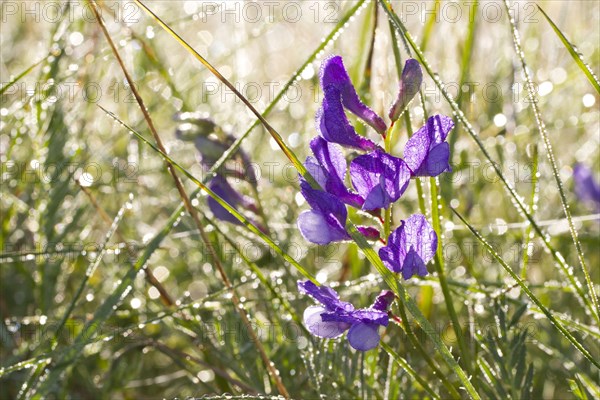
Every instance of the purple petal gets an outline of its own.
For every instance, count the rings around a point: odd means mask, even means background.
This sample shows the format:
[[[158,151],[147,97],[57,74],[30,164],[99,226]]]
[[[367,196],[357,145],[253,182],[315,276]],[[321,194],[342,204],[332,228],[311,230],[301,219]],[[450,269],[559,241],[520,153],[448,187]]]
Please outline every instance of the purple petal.
[[[387,127],[383,119],[361,101],[356,91],[344,66],[341,56],[332,56],[323,62],[320,74],[321,86],[324,91],[329,87],[333,87],[338,90],[344,107],[356,115],[381,134],[384,134],[387,129]]]
[[[592,170],[588,167],[579,163],[574,166],[573,176],[575,193],[580,201],[595,203],[597,207],[600,207],[600,186],[594,179]]]
[[[392,121],[397,120],[406,107],[419,90],[422,82],[423,76],[420,64],[414,59],[408,59],[405,64],[402,74],[398,96],[395,102],[389,112],[389,116]]]
[[[326,307],[326,311],[339,311],[350,312],[354,310],[354,307],[349,303],[341,301],[338,294],[332,289],[324,285],[318,286],[310,280],[298,281],[297,284],[298,289],[301,294],[306,294],[310,296],[315,300],[319,302]]]
[[[219,175],[218,175],[213,178],[209,184],[209,188],[220,197],[234,208],[238,208],[240,206],[247,208],[253,208],[253,205],[251,201],[240,194],[230,186],[226,179]],[[235,224],[241,224],[241,222],[215,200],[210,196],[207,201],[209,208],[216,218],[228,222]]]
[[[371,210],[389,207],[393,202],[397,201],[407,188],[411,175],[410,170],[406,164],[402,159],[393,156],[381,151],[377,150],[371,153],[357,157],[353,160],[350,166],[350,173],[352,182],[361,197],[365,197],[365,202],[362,207],[363,210]]]
[[[360,309],[351,313],[354,318],[359,321],[366,323],[370,323],[383,326],[387,326],[389,321],[388,315],[386,311],[375,310],[371,309]]]
[[[375,300],[371,308],[376,310],[383,311],[387,311],[387,310],[393,301],[395,297],[394,293],[388,290],[384,291],[382,291]]]
[[[413,176],[436,176],[443,172],[450,170],[449,159],[449,147],[444,143],[450,130],[453,128],[454,124],[451,118],[441,115],[436,115],[429,118],[426,124],[417,131],[407,142],[404,153],[404,158],[408,166],[413,173]]]
[[[307,241],[315,244],[324,245],[334,242],[348,240],[351,238],[342,225],[334,218],[314,210],[306,210],[299,215],[297,225],[302,235]]]
[[[357,350],[362,351],[367,351],[374,348],[378,346],[380,338],[377,325],[370,324],[366,323],[359,323],[353,325],[348,332],[348,340],[351,346]]]
[[[325,191],[336,196],[345,203],[355,207],[360,207],[364,201],[359,195],[350,192],[346,187],[344,182],[347,166],[346,160],[340,149],[334,143],[329,143],[323,138],[318,136],[311,141],[310,146],[315,157],[314,159],[319,165],[325,177],[323,183],[319,182]],[[312,166],[310,167],[316,171],[316,167]]]
[[[305,311],[303,315],[304,323],[306,327],[313,335],[324,338],[336,338],[343,334],[352,325],[344,322],[323,321],[321,315],[326,311],[325,308],[318,306],[310,306]]]
[[[392,271],[397,273],[401,272],[405,280],[416,274],[423,276],[427,274],[426,265],[433,257],[437,249],[437,236],[435,232],[423,215],[417,214],[410,216],[406,221],[402,221],[400,227],[393,232],[388,239],[387,245],[379,250],[379,254],[385,265]]]
[[[308,156],[304,164],[305,167],[310,174],[317,182],[324,190],[327,183],[328,178],[328,174],[325,170],[314,157]],[[301,175],[299,179],[304,179]]]
[[[366,151],[374,150],[377,145],[368,139],[357,134],[355,130],[346,117],[342,104],[340,91],[333,86],[324,87],[324,97],[322,106],[318,111],[316,116],[317,128],[324,139],[332,143],[337,143],[344,146]]]
[[[380,237],[380,233],[376,228],[363,226],[357,226],[357,230],[367,239],[370,240],[378,240]]]
[[[301,181],[300,184],[302,194],[312,209],[326,215],[332,215],[344,227],[347,217],[347,211],[345,205],[334,195],[320,190],[314,189],[305,181]]]

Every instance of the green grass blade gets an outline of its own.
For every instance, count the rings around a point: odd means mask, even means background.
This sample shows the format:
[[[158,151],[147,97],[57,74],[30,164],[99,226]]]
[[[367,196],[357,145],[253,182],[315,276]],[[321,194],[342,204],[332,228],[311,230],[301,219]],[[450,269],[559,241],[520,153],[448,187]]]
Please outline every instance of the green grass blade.
[[[572,57],[579,67],[586,76],[599,95],[600,93],[600,82],[588,64],[583,61],[582,55],[570,41],[566,37],[563,33],[541,7],[538,4],[537,7],[541,12],[552,28]]]
[[[552,173],[555,179],[564,213],[568,222],[569,229],[577,254],[579,261],[588,289],[588,295],[591,300],[590,313],[600,324],[600,307],[594,285],[589,274],[582,248],[571,214],[556,160],[555,154],[539,109],[536,97],[537,92],[533,84],[520,42],[520,35],[517,29],[514,18],[510,16],[509,21],[512,32],[514,48],[517,55],[521,63],[526,82],[528,96],[536,121],[539,133],[543,141],[546,151],[547,157],[552,169]],[[511,16],[509,1],[505,0],[504,3],[507,13]]]
[[[544,306],[540,300],[533,293],[526,284],[500,256],[480,233],[472,226],[465,219],[459,212],[452,208],[452,210],[455,214],[465,225],[473,235],[486,249],[495,260],[499,262],[504,269],[517,283],[532,302],[536,304],[536,305],[550,321],[578,351],[594,365],[598,368],[600,368],[600,362],[596,361],[594,357],[577,340],[551,312],[548,308]]]

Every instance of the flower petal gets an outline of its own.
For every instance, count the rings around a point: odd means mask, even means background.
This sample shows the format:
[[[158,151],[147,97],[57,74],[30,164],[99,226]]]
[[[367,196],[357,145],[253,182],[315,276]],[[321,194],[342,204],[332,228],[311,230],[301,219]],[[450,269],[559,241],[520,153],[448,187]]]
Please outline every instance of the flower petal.
[[[316,117],[317,128],[323,138],[329,142],[360,150],[367,151],[374,150],[377,146],[373,142],[368,139],[357,134],[354,128],[348,120],[344,111],[341,100],[341,94],[339,90],[333,86],[324,87],[324,97],[322,105],[318,111]]]
[[[319,182],[325,191],[336,196],[345,203],[355,207],[360,207],[364,201],[359,195],[350,192],[347,188],[344,183],[347,167],[347,162],[339,147],[318,136],[311,141],[310,146],[313,152],[315,162],[318,162],[325,176],[324,183]]]
[[[449,160],[449,149],[448,145],[444,143],[450,130],[453,128],[454,124],[451,118],[441,115],[436,115],[429,118],[426,124],[417,131],[407,142],[404,153],[404,158],[408,166],[413,173],[413,176],[436,176],[443,172],[450,171]]]
[[[587,202],[596,203],[596,206],[600,208],[600,186],[594,179],[592,170],[583,164],[577,163],[573,169],[573,176],[575,193],[580,201]]]
[[[390,155],[380,150],[356,157],[351,163],[350,168],[351,179],[353,184],[360,196],[364,197],[365,201],[362,207],[363,210],[372,210],[380,208],[386,208],[399,199],[406,189],[410,180],[411,172],[405,162],[401,159]]]
[[[385,290],[380,293],[375,300],[371,308],[377,310],[383,311],[387,311],[387,310],[393,301],[395,297],[394,293],[388,290]]]
[[[408,59],[405,64],[402,73],[399,92],[396,100],[389,112],[389,116],[392,121],[397,120],[406,107],[419,90],[423,79],[423,74],[419,63],[414,59]]]
[[[309,295],[315,300],[319,302],[326,307],[327,311],[345,311],[349,312],[354,310],[354,307],[349,303],[341,301],[338,294],[333,289],[323,285],[322,286],[318,286],[310,280],[298,281],[297,286],[300,293]]]
[[[313,335],[324,338],[336,338],[343,334],[351,325],[345,322],[327,321],[323,321],[321,315],[326,311],[324,307],[318,306],[310,306],[304,311],[303,318],[305,326]]]
[[[332,56],[324,61],[320,73],[321,86],[324,91],[329,87],[334,87],[339,91],[343,105],[347,109],[372,127],[381,134],[385,133],[387,127],[383,119],[361,101],[351,81],[340,56]]]
[[[360,323],[352,325],[348,333],[348,340],[351,346],[357,350],[362,351],[367,351],[376,347],[379,343],[380,337],[378,333],[378,329],[377,325],[365,323]]]
[[[437,236],[435,232],[423,215],[415,214],[410,217],[405,221],[401,221],[401,225],[390,235],[386,246],[380,249],[379,254],[385,265],[392,271],[397,273],[401,272],[405,280],[416,274],[423,276],[427,274],[426,265],[433,257],[437,249]]]
[[[337,224],[335,219],[330,218],[318,211],[312,210],[306,210],[299,215],[297,223],[299,229],[303,237],[309,242],[321,245],[325,245],[334,242],[351,239],[349,235],[339,224]]]

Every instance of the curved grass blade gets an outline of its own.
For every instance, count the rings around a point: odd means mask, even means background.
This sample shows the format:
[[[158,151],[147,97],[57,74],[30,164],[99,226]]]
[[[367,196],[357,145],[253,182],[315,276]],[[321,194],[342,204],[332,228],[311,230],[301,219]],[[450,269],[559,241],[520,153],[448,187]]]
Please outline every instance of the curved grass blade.
[[[405,38],[417,55],[422,65],[453,110],[455,117],[463,126],[467,132],[475,142],[484,156],[489,162],[500,181],[511,198],[513,204],[520,214],[525,217],[550,253],[562,272],[567,278],[573,287],[579,301],[588,308],[594,307],[583,291],[583,286],[574,274],[564,258],[551,244],[548,236],[544,233],[527,208],[522,199],[518,194],[515,189],[508,181],[497,164],[492,159],[478,135],[461,110],[445,88],[444,84],[436,73],[434,73],[426,58],[400,19],[392,9],[388,0],[379,0],[386,11],[390,20],[400,35]]]
[[[481,235],[475,228],[471,226],[461,214],[453,208],[451,208],[455,215],[460,219],[476,238],[486,249],[502,266],[509,275],[514,279],[524,292],[536,305],[557,329],[561,333],[569,340],[578,351],[594,365],[598,368],[600,368],[600,362],[596,361],[592,355],[577,340],[550,311],[542,303],[532,292],[525,283],[493,248]]]
[[[591,69],[588,64],[583,61],[582,55],[577,49],[566,37],[553,21],[539,5],[536,5],[552,28],[577,64],[584,73],[598,94],[600,94],[600,82],[594,73]]]
[[[544,123],[535,96],[536,91],[533,84],[520,42],[520,35],[517,29],[514,18],[510,12],[510,6],[508,0],[504,1],[505,8],[509,16],[509,22],[511,27],[514,47],[516,53],[521,63],[527,86],[528,96],[536,121],[539,133],[543,141],[549,163],[558,188],[559,195],[565,216],[567,220],[571,236],[575,246],[580,265],[584,275],[592,305],[591,314],[595,317],[596,321],[600,323],[600,308],[594,284],[591,280],[587,266],[583,255],[583,251],[578,236],[571,214],[558,168],[555,155]]]

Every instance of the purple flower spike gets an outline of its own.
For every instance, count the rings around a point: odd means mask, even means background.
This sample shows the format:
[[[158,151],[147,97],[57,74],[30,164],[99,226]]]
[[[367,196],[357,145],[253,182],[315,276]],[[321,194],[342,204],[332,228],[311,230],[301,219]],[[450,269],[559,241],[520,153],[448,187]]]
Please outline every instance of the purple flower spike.
[[[332,56],[323,62],[320,73],[320,79],[322,88],[325,92],[330,86],[338,90],[337,97],[341,96],[341,101],[344,107],[351,112],[364,121],[382,135],[388,129],[383,119],[361,101],[354,87],[346,70],[341,56]]]
[[[365,151],[371,151],[377,147],[375,143],[368,139],[357,134],[354,128],[348,120],[344,111],[340,97],[340,92],[335,86],[329,86],[323,89],[325,94],[321,108],[317,111],[316,118],[317,128],[323,138],[329,142],[341,144],[340,145]]]
[[[348,339],[351,346],[360,351],[366,351],[377,347],[380,339],[378,331],[378,326],[387,326],[389,322],[387,309],[395,297],[391,291],[383,291],[376,299],[373,305],[369,308],[356,310],[352,304],[339,300],[338,294],[331,288],[324,286],[319,287],[310,281],[298,281],[298,288],[301,294],[307,294],[320,303],[322,306],[312,306],[307,308],[304,313],[304,323],[309,331],[316,336],[326,338],[336,338],[348,330]]]
[[[217,175],[209,182],[209,188],[216,194],[236,209],[240,206],[246,209],[256,213],[257,209],[255,205],[252,201],[235,190],[222,175]],[[210,210],[217,219],[239,225],[241,222],[215,200],[210,196],[207,201]]]
[[[350,168],[350,173],[352,182],[359,195],[365,199],[362,210],[372,210],[382,208],[388,208],[391,204],[399,199],[406,189],[411,177],[411,172],[406,163],[401,159],[390,155],[380,150],[374,152],[356,157],[351,163]]]
[[[436,115],[429,118],[426,124],[417,131],[407,142],[404,152],[404,159],[411,170],[413,176],[428,176],[435,177],[443,172],[452,171],[449,162],[449,145],[445,141],[449,131],[453,128],[454,124],[451,118],[443,115]]]
[[[336,145],[329,143],[321,137],[316,137],[311,141],[310,146],[315,157],[307,157],[305,165],[306,168],[325,191],[336,196],[345,203],[354,207],[361,207],[364,201],[359,195],[350,192],[345,186],[344,181],[346,173],[347,165],[346,161],[341,151]]]
[[[427,273],[426,265],[433,257],[437,249],[437,236],[435,232],[423,215],[415,214],[410,217],[405,221],[401,221],[401,225],[393,232],[388,239],[387,245],[379,250],[379,254],[386,267],[396,273],[402,273],[403,279],[408,279],[414,275],[425,276]]]
[[[414,59],[408,59],[406,62],[402,73],[399,92],[398,96],[395,102],[392,106],[389,112],[389,116],[392,121],[396,121],[419,90],[423,79],[422,71],[419,63]]]
[[[579,200],[583,202],[588,202],[592,204],[595,204],[596,208],[600,209],[600,185],[594,179],[592,170],[583,164],[577,163],[574,167],[573,176],[575,193]]]

